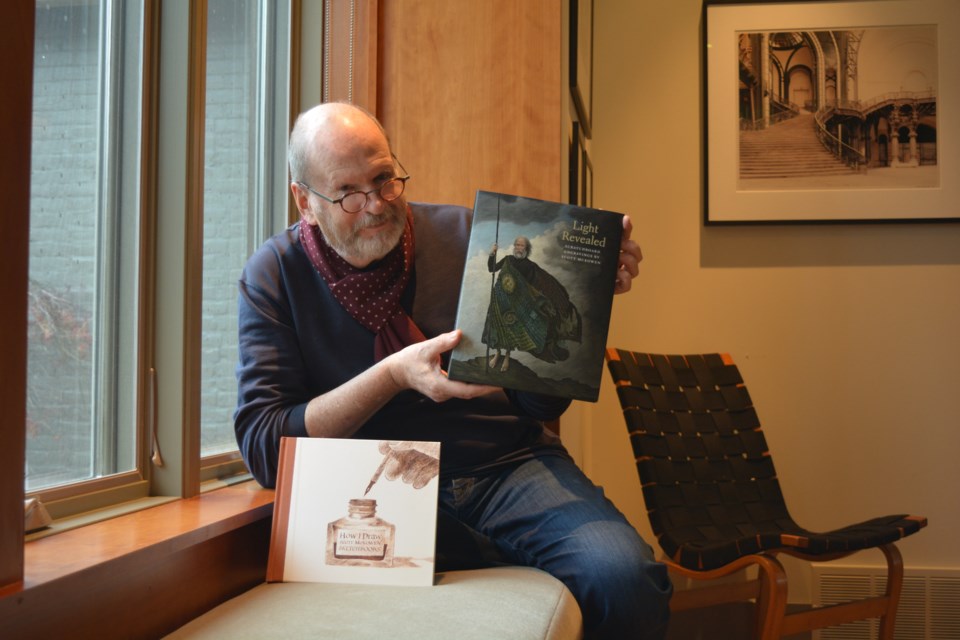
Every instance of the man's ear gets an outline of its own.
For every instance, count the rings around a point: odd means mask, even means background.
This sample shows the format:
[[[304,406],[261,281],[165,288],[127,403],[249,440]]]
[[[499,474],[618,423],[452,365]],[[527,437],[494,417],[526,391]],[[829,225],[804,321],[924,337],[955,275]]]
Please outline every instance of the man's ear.
[[[309,193],[296,182],[290,182],[290,188],[294,201],[303,219],[309,224],[316,225],[317,221],[315,215],[311,210],[309,204]]]

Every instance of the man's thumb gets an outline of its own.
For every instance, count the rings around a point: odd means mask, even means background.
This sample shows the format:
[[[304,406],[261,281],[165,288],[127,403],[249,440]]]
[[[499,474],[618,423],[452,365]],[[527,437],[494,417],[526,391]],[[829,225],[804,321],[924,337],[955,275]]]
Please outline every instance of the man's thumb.
[[[462,337],[462,332],[459,328],[443,334],[441,334],[438,338],[441,353],[449,350],[456,346],[460,341]]]

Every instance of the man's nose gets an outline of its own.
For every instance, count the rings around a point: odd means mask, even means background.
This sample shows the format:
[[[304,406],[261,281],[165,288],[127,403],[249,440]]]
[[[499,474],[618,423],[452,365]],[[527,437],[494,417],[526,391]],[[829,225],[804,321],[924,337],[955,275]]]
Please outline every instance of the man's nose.
[[[375,190],[367,193],[367,201],[364,210],[368,213],[375,215],[381,215],[385,211],[387,204],[385,200],[381,197],[379,190]]]

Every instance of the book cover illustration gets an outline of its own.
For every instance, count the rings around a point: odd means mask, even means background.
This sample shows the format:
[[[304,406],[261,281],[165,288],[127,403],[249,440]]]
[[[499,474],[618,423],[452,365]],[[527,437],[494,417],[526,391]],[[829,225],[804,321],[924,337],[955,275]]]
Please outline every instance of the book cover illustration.
[[[623,214],[578,206],[478,190],[457,316],[456,326],[463,331],[463,338],[451,354],[448,375],[452,379],[590,401],[598,399],[623,228]]]
[[[439,443],[318,438],[282,438],[280,460],[267,573],[269,582],[316,582],[428,586],[433,584],[439,459]],[[407,483],[399,472],[401,464],[415,471],[414,481]]]

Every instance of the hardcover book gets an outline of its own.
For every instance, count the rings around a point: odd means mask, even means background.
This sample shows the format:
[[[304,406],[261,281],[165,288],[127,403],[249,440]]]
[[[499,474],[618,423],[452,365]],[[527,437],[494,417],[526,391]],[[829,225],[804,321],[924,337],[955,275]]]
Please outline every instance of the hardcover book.
[[[318,438],[297,438],[283,437],[281,441],[278,475],[267,570],[267,582],[316,582],[428,586],[433,585],[438,486],[439,443]],[[398,472],[402,467],[417,472],[412,482]]]
[[[452,379],[590,401],[598,399],[623,229],[623,214],[579,206],[478,190],[455,326],[463,331],[463,339],[452,352],[447,374]]]

